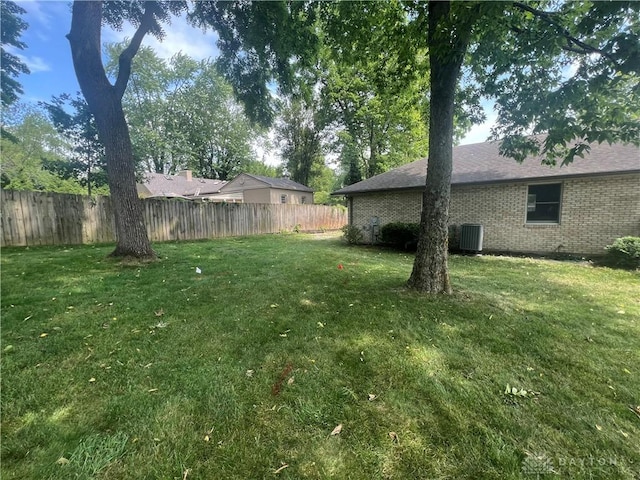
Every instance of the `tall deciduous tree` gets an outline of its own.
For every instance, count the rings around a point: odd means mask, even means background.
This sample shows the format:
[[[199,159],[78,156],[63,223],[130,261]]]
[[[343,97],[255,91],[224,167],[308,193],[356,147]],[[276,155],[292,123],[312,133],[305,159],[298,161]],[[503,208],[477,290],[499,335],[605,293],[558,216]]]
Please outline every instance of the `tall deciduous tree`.
[[[285,103],[276,130],[286,168],[290,175],[292,180],[308,186],[314,175],[324,164],[324,159],[321,140],[321,133],[314,118],[313,111],[305,106],[303,101],[299,99],[294,99]]]
[[[421,291],[451,293],[447,262],[448,236],[448,217],[452,168],[452,144],[453,140],[455,96],[460,72],[472,31],[472,17],[455,17],[459,24],[454,30],[451,15],[451,5],[447,2],[430,2],[428,8],[428,36],[430,72],[430,106],[429,155],[426,186],[424,193],[418,246],[412,274],[408,282],[409,286]]]
[[[131,72],[132,61],[138,50],[145,35],[149,33],[161,37],[163,32],[160,24],[172,15],[183,11],[186,6],[185,2],[152,2],[108,2],[104,6],[102,1],[75,1],[73,5],[71,30],[67,37],[70,43],[75,72],[83,94],[95,118],[101,141],[105,149],[109,186],[114,209],[117,244],[111,255],[120,257],[155,258],[144,224],[141,205],[136,190],[132,147],[128,127],[122,107],[122,100]],[[105,72],[101,51],[101,27],[104,22],[119,29],[126,19],[138,27],[129,44],[119,57],[119,69],[115,83],[111,84]]]
[[[68,36],[71,47],[74,66],[81,89],[95,117],[101,140],[105,148],[110,191],[114,205],[117,245],[112,255],[151,258],[155,256],[148,239],[136,190],[132,146],[122,106],[122,100],[131,72],[132,62],[147,32],[162,38],[163,31],[161,24],[186,9],[186,2],[176,1],[87,2],[76,0],[73,5],[71,30]],[[272,119],[271,100],[268,83],[277,76],[284,87],[288,84],[295,66],[304,66],[309,50],[314,48],[313,35],[314,13],[307,3],[267,2],[202,2],[193,3],[194,8],[189,17],[194,24],[215,29],[219,36],[218,45],[221,51],[220,66],[233,85],[235,94],[245,105],[248,115],[254,120],[267,123]],[[103,23],[119,29],[125,20],[131,21],[137,29],[128,45],[119,57],[119,70],[114,84],[109,83],[101,57],[101,27]]]
[[[53,97],[51,102],[41,102],[47,112],[51,121],[58,132],[68,140],[69,148],[67,157],[63,160],[48,160],[44,167],[63,178],[76,180],[87,189],[87,194],[91,195],[94,189],[107,184],[104,160],[104,149],[99,139],[95,121],[84,98],[78,95],[74,98],[67,94],[63,94],[57,97]]]
[[[215,1],[197,1],[189,17],[193,23],[204,28],[211,28],[218,33],[220,54],[216,65],[233,87],[235,95],[244,104],[246,113],[251,120],[266,126],[271,124],[275,116],[273,88],[276,84],[282,93],[290,92],[293,86],[300,87],[299,75],[307,72],[313,67],[317,57],[318,43],[316,24],[316,7],[313,2],[259,1],[225,2]]]
[[[180,103],[186,107],[178,115],[182,128],[187,134],[187,149],[189,156],[189,165],[203,177],[229,180],[241,173],[253,157],[251,142],[260,135],[258,126],[252,125],[245,115],[243,107],[234,99],[232,88],[218,73],[214,64],[205,62],[195,78],[192,86],[180,94],[182,100]]]
[[[123,99],[123,106],[131,131],[134,155],[146,171],[173,174],[185,168],[192,169],[198,176],[225,180],[240,173],[252,158],[251,143],[259,132],[248,121],[242,107],[234,98],[231,86],[217,73],[215,64],[207,60],[197,61],[180,52],[167,60],[161,59],[151,48],[142,46],[134,59],[131,78]],[[113,43],[106,48],[109,58],[106,70],[110,73],[117,73],[117,59],[126,45]]]
[[[29,69],[19,57],[8,50],[10,48],[21,50],[26,49],[26,44],[20,40],[22,33],[29,25],[20,17],[26,13],[24,9],[12,1],[2,0],[0,3],[0,17],[1,61],[2,67],[0,75],[1,95],[2,106],[7,107],[16,101],[22,92],[22,87],[16,78],[21,74],[26,74],[30,73]]]
[[[640,141],[639,87],[640,59],[640,5],[633,2],[488,3],[476,2],[442,2],[430,1],[427,12],[418,11],[416,17],[426,14],[428,19],[428,41],[431,71],[430,92],[431,101],[430,148],[419,243],[413,270],[408,285],[421,292],[446,293],[451,291],[447,263],[447,227],[452,155],[452,127],[455,90],[466,58],[473,77],[485,95],[496,99],[499,113],[495,136],[502,139],[501,151],[521,161],[530,153],[545,155],[548,163],[567,163],[586,152],[591,142]],[[543,144],[526,134],[546,133]]]
[[[30,73],[29,69],[19,57],[8,50],[12,48],[19,50],[26,48],[26,44],[20,40],[21,34],[29,25],[20,17],[26,13],[25,10],[12,1],[0,0],[0,62],[1,66],[0,75],[0,94],[1,104],[4,109],[17,101],[19,95],[22,94],[22,87],[16,78],[21,74],[26,74]],[[1,130],[2,136],[12,139],[11,134],[6,131],[3,124]]]
[[[45,168],[45,164],[65,161],[64,155],[69,150],[69,146],[65,140],[48,120],[45,111],[34,105],[25,105],[17,102],[3,112],[3,116],[7,123],[6,127],[10,136],[2,136],[0,148],[2,153],[2,162],[0,162],[0,186],[5,189],[54,192],[79,194],[83,192],[83,187],[74,179],[64,178]]]
[[[402,5],[398,2],[371,3],[344,2],[322,5],[321,26],[323,45],[319,61],[320,97],[324,123],[337,133],[337,143],[350,160],[342,166],[345,171],[351,171],[352,178],[356,167],[360,169],[360,177],[367,178],[425,155],[427,143],[427,124],[425,120],[428,104],[425,92],[427,81],[425,56],[419,52],[419,44],[411,41],[411,24]]]

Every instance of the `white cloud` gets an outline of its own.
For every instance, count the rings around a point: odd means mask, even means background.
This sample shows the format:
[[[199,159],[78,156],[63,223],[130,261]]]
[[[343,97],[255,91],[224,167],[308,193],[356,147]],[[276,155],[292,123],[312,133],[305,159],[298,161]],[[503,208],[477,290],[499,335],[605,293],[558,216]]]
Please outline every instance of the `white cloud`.
[[[165,36],[161,41],[150,35],[145,36],[142,44],[150,47],[162,58],[168,59],[175,54],[181,52],[186,55],[197,60],[201,60],[210,58],[214,58],[218,56],[219,50],[216,45],[217,38],[217,34],[211,31],[205,32],[188,24],[185,17],[173,18],[171,24],[164,26]],[[105,29],[103,37],[106,42],[120,42],[125,38],[131,38],[135,32],[135,28],[131,24],[126,24],[121,32],[115,31],[111,29]]]
[[[42,58],[38,56],[29,56],[21,54],[19,50],[11,46],[6,46],[6,51],[14,55],[23,63],[27,66],[32,74],[35,73],[51,71],[51,66]]]
[[[29,27],[32,31],[37,29],[37,33],[40,38],[46,38],[46,33],[60,28],[59,22],[63,19],[67,19],[68,24],[70,28],[71,10],[70,3],[61,1],[45,1],[23,0],[18,3],[27,12],[25,20],[29,23]]]
[[[490,129],[494,126],[497,119],[497,113],[493,112],[488,115],[486,121],[481,124],[473,126],[460,143],[462,145],[477,143],[486,142],[490,135]]]

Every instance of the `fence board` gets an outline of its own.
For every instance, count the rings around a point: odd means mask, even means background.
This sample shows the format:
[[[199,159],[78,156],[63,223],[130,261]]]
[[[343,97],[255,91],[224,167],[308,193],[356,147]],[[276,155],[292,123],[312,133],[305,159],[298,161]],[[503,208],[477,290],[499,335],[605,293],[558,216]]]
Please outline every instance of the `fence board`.
[[[276,233],[293,230],[297,227],[302,231],[335,230],[347,223],[347,213],[341,208],[315,205],[195,203],[176,200],[142,199],[144,217],[149,237],[152,242],[179,240],[192,240],[234,236]],[[115,227],[110,197],[91,197],[42,192],[10,191],[1,190],[0,195],[1,229],[0,241],[3,246],[57,245],[91,243],[107,243],[115,241]]]

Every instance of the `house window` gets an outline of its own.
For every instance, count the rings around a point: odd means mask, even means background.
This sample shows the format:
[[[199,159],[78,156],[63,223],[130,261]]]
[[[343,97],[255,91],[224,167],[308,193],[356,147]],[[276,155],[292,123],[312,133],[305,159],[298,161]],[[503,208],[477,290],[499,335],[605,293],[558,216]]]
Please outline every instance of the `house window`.
[[[286,204],[287,202],[287,196],[286,194],[282,194],[280,199],[281,203]]]
[[[527,212],[526,219],[527,223],[559,223],[560,219],[561,191],[561,184],[551,184],[529,185],[527,197]]]
[[[307,198],[306,196],[302,196],[301,199],[301,204],[306,204],[307,202]]]

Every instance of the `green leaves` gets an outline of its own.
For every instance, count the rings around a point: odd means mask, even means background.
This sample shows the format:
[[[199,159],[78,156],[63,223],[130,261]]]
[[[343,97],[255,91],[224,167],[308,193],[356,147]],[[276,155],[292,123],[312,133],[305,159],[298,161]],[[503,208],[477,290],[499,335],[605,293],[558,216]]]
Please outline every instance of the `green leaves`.
[[[226,179],[239,174],[252,158],[251,143],[256,131],[250,126],[241,106],[233,99],[232,88],[216,71],[216,66],[208,61],[197,61],[183,54],[177,54],[167,61],[163,60],[150,48],[142,47],[135,58],[131,78],[123,99],[123,104],[131,130],[131,136],[135,154],[143,170],[164,173],[173,173],[186,167],[193,169],[197,177]],[[108,69],[113,75],[117,69],[117,60],[123,44],[112,44],[107,47],[110,58]]]
[[[507,384],[504,391],[504,395],[511,396],[511,397],[530,398],[539,395],[539,392],[529,390],[529,391],[521,388],[513,387]]]
[[[553,10],[546,11],[528,4],[516,2],[513,7],[504,6],[503,20],[484,25],[485,31],[478,31],[478,38],[471,48],[471,67],[474,79],[483,89],[486,96],[495,98],[498,118],[493,134],[496,139],[508,138],[502,147],[503,153],[520,160],[530,153],[541,154],[549,164],[568,164],[588,149],[583,144],[621,141],[638,143],[640,138],[639,94],[640,52],[640,8],[634,2],[596,2],[589,4],[574,2],[562,2]],[[546,134],[548,139],[538,145],[522,140],[515,141],[514,136],[523,137],[531,134]]]
[[[20,17],[27,12],[21,7],[14,2],[3,0],[0,4],[1,12],[0,16],[2,37],[1,59],[2,67],[0,79],[1,89],[1,101],[2,107],[6,107],[16,102],[20,94],[22,94],[22,85],[15,79],[21,74],[26,74],[30,73],[29,69],[23,61],[17,56],[7,51],[5,46],[11,46],[22,51],[26,46],[20,39],[23,30],[27,28],[27,23]]]

